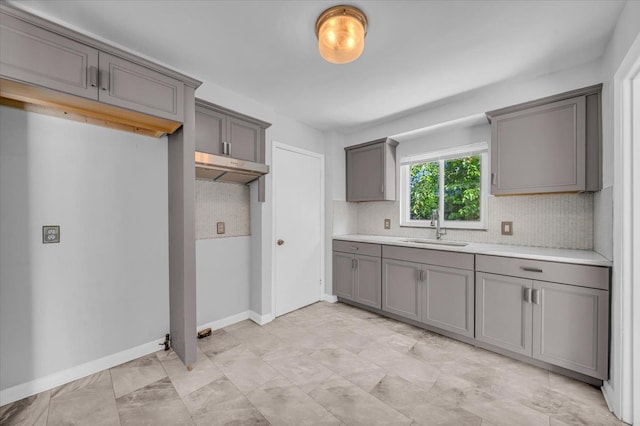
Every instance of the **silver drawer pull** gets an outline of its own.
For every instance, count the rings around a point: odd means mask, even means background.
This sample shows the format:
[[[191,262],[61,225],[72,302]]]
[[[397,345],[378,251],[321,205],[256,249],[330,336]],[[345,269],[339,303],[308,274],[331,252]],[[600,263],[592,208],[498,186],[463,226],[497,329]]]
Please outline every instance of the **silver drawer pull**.
[[[532,272],[542,273],[543,271],[543,270],[539,268],[529,267],[521,266],[521,268],[523,271]]]
[[[351,250],[358,250],[359,248],[355,246],[351,246],[351,248],[350,246]]]

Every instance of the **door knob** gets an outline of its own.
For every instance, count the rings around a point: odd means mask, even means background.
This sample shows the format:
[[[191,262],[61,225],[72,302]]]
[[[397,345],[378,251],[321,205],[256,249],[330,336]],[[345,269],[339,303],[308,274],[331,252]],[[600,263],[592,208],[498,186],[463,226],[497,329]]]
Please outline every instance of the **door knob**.
[[[277,244],[278,245],[280,246],[284,244],[284,240],[280,239],[278,239]]]

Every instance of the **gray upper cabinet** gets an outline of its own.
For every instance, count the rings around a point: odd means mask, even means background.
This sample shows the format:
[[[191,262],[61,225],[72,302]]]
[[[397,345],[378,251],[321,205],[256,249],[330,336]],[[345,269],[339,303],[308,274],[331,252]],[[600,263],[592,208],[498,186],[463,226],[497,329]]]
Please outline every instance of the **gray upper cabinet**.
[[[260,126],[249,122],[232,117],[230,117],[227,124],[228,130],[228,134],[229,150],[228,155],[234,158],[255,162],[259,161],[258,155],[261,145],[265,141],[260,137],[261,131]]]
[[[2,45],[0,52],[0,75],[5,78],[53,89],[59,91],[95,100],[98,100],[98,50],[28,23],[6,14],[0,14],[0,38]]]
[[[265,163],[265,130],[270,124],[224,108],[200,99],[196,99],[196,150],[202,152],[230,157],[252,162]]]
[[[478,271],[476,275],[476,340],[593,377],[606,380],[608,372],[608,339],[609,268],[576,265],[479,255],[475,257]],[[519,270],[518,277],[507,276]]]
[[[601,189],[601,133],[600,92],[602,84],[486,113],[492,128],[491,151],[491,192],[496,195],[565,192],[593,191]]]
[[[99,77],[100,85],[99,98],[100,102],[180,122],[184,121],[184,111],[183,98],[184,84],[180,81],[152,70],[106,53],[100,52],[99,57]]]
[[[227,131],[226,124],[226,116],[219,112],[196,104],[196,116],[195,120],[196,124],[196,151],[217,155],[226,155],[222,153],[226,151],[226,146],[223,146],[223,142],[226,142],[226,135]]]
[[[396,200],[396,169],[395,152],[398,142],[388,138],[377,140],[345,148],[346,154],[346,195],[347,201],[373,201]]]
[[[464,336],[474,338],[474,277],[473,272],[474,256],[470,254],[454,253],[435,250],[421,249],[392,246],[383,246],[382,281],[382,309],[394,314]],[[457,268],[449,267],[456,264]]]
[[[38,104],[97,120],[90,121],[98,124],[102,120],[127,126],[130,131],[138,131],[137,127],[162,133],[175,131],[184,120],[185,81],[191,86],[198,86],[199,82],[146,60],[35,16],[3,4],[0,7],[0,37],[2,44],[0,51],[0,76],[6,83],[2,96],[19,101]]]
[[[381,246],[374,244],[334,241],[333,246],[333,291],[336,296],[379,309],[381,305]]]

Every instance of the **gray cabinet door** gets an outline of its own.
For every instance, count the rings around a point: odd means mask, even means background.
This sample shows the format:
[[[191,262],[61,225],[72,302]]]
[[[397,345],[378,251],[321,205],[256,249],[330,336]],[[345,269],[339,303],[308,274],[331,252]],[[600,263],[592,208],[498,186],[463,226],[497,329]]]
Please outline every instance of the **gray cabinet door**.
[[[381,307],[381,258],[376,257],[357,255],[355,257],[356,264],[355,275],[355,301],[366,305],[380,309]]]
[[[417,321],[420,321],[422,317],[422,286],[420,281],[421,271],[421,265],[416,263],[387,259],[383,259],[382,264],[382,310]]]
[[[482,273],[476,273],[475,338],[480,341],[518,353],[531,356],[532,352],[532,304],[525,301],[526,290],[531,290],[532,280]]]
[[[469,337],[474,337],[474,282],[473,271],[462,270],[458,269],[425,265],[423,274],[424,284],[422,322],[446,330]]]
[[[380,200],[384,199],[384,170],[385,164],[384,157],[385,143],[379,143],[362,147],[347,151],[346,155],[347,167],[347,201],[363,201]]]
[[[101,52],[99,56],[100,82],[99,101],[108,104],[183,123],[184,117],[184,84],[180,81],[133,63],[105,53]]]
[[[348,253],[337,252],[333,251],[333,291],[334,295],[340,297],[351,300],[354,300],[354,280],[355,256]]]
[[[0,38],[2,45],[0,51],[0,76],[6,78],[36,85],[95,100],[98,99],[98,50],[76,42],[4,14],[0,14]]]
[[[491,161],[492,173],[492,194],[513,194],[579,191],[585,190],[586,139],[585,134],[585,97],[581,96],[494,117],[492,121]]]
[[[533,318],[533,356],[540,360],[601,379],[607,379],[608,351],[608,291],[553,283],[534,281],[533,286],[534,291]]]
[[[227,117],[227,142],[229,142],[229,155],[233,158],[254,162],[258,161],[258,153],[260,148],[261,138],[261,130],[260,126],[232,117]]]
[[[210,154],[219,155],[223,155],[223,149],[222,145],[226,138],[226,116],[215,111],[197,106],[195,119],[196,125],[195,129],[196,139],[196,151],[205,152]]]

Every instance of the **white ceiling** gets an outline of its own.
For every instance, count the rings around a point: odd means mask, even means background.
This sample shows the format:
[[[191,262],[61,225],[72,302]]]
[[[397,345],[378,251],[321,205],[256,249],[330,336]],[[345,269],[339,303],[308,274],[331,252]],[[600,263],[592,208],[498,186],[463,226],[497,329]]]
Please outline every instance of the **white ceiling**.
[[[159,1],[151,0],[107,1],[22,0],[15,5],[58,20],[117,43],[201,80],[211,82],[270,106],[279,112],[322,130],[347,130],[507,79],[532,77],[590,62],[602,55],[625,1],[348,1],[365,11],[370,23],[363,56],[351,64],[336,65],[325,62],[318,55],[314,27],[318,14],[341,1]]]

